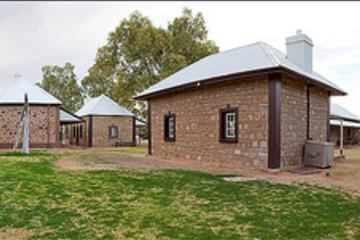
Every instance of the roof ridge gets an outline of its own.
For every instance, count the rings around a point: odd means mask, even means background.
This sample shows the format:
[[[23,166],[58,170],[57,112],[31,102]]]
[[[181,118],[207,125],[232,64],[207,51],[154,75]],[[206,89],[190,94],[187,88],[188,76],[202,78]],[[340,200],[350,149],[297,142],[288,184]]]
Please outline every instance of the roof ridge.
[[[218,54],[220,54],[236,50],[252,46],[252,45],[256,45],[260,43],[261,42],[253,42],[255,43],[250,43],[242,46],[233,48],[217,53]],[[215,55],[217,54],[212,54]],[[211,56],[213,55],[208,55]]]
[[[103,94],[102,94],[99,96],[92,99],[94,100],[98,100],[94,103],[96,104],[91,108],[92,111],[96,111],[95,110],[99,104],[101,100],[102,98],[103,100]]]
[[[258,43],[260,47],[264,52],[267,57],[269,58],[273,65],[278,66],[280,65],[280,61],[277,58],[268,47],[269,45],[266,43],[261,41],[259,42]]]

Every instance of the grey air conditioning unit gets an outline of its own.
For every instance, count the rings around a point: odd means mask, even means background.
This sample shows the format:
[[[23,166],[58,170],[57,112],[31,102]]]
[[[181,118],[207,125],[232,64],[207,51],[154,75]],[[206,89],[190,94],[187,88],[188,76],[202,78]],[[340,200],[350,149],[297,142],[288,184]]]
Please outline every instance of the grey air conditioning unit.
[[[333,159],[334,153],[334,143],[326,142],[306,141],[305,145],[304,154],[303,164],[306,166],[310,166],[322,168],[328,168],[332,166]]]

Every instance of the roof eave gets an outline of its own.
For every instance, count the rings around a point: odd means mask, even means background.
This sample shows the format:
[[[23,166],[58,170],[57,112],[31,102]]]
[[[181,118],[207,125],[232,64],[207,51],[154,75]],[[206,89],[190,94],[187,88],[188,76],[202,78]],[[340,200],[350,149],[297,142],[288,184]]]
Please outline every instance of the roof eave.
[[[159,96],[188,89],[195,88],[202,86],[207,85],[233,80],[241,79],[250,77],[257,76],[264,74],[279,73],[289,73],[301,78],[306,82],[326,89],[331,92],[332,96],[344,96],[348,94],[345,92],[322,83],[304,75],[282,66],[274,67],[245,72],[241,73],[226,75],[218,77],[212,78],[196,81],[189,83],[162,90],[143,95],[139,95],[132,98],[138,100],[147,100],[153,97]]]
[[[205,86],[223,82],[233,80],[241,79],[250,77],[259,76],[265,74],[277,73],[280,71],[279,70],[276,66],[275,68],[271,68],[255,70],[251,71],[233,74],[225,75],[217,77],[200,80],[191,82],[191,83],[181,85],[166,89],[143,95],[139,95],[132,98],[138,100],[147,100],[151,98],[152,97],[163,95],[188,89],[197,88],[201,86]]]
[[[110,114],[112,115],[106,114],[85,114],[87,115],[82,115],[80,116],[79,114],[79,117],[84,118],[82,117],[97,116],[108,116],[113,117],[117,116],[122,117],[120,116],[127,117],[135,117],[135,115],[124,115]]]
[[[27,104],[32,105],[43,105],[47,106],[48,105],[60,106],[63,104],[61,103],[40,103],[30,102]],[[22,102],[0,102],[0,105],[24,105],[24,102],[20,103]]]
[[[284,72],[282,73],[287,73],[292,74],[298,77],[302,78],[309,84],[313,84],[313,85],[321,87],[328,90],[328,91],[332,93],[332,96],[346,96],[347,94],[347,93],[343,91],[330,86],[322,83],[309,77],[294,71],[283,66],[279,66],[280,70]]]
[[[61,110],[71,115],[75,118],[79,120],[79,122],[83,122],[84,120],[80,117],[73,113],[67,110],[62,107],[60,107]],[[66,120],[64,121],[59,120],[61,121],[59,122],[66,122]],[[72,121],[75,122],[77,121]]]
[[[337,115],[330,115],[330,119],[335,120],[341,120],[353,122],[358,123],[360,123],[360,119],[354,119],[341,116]]]

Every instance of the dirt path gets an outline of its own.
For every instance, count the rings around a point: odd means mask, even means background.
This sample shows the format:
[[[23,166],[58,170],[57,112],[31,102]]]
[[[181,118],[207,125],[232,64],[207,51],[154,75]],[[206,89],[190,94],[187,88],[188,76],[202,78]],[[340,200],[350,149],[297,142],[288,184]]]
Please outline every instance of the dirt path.
[[[239,169],[235,169],[225,166],[220,166],[202,162],[179,159],[163,159],[145,155],[143,154],[128,154],[116,152],[111,152],[104,150],[85,150],[83,151],[78,151],[62,158],[56,162],[56,168],[64,170],[113,170],[121,168],[148,169],[179,169],[206,172],[214,174],[239,174],[243,175],[245,170]]]
[[[203,162],[180,159],[165,159],[157,158],[143,154],[122,153],[107,149],[91,149],[75,151],[61,159],[56,164],[57,168],[65,170],[114,170],[122,168],[143,169],[178,169],[207,172],[213,174],[229,175],[231,174],[266,180],[272,182],[288,184],[301,183],[315,184],[321,186],[335,188],[339,188],[354,195],[360,196],[360,148],[350,149],[345,153],[348,157],[345,160],[335,161],[332,168],[323,170],[319,174],[305,175],[301,175],[292,173],[285,171],[275,174],[268,173],[257,169],[234,169],[229,166],[221,165],[221,166]]]

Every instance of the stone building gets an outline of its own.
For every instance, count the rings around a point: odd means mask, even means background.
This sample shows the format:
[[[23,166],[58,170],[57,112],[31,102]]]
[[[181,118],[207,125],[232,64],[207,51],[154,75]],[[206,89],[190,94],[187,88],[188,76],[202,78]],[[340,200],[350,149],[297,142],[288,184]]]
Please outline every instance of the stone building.
[[[329,110],[329,97],[347,94],[343,90],[312,70],[312,39],[298,31],[296,35],[286,39],[286,55],[265,43],[259,42],[205,57],[152,86],[134,98],[147,101],[148,109],[149,153],[158,157],[188,159],[240,167],[278,168],[302,164],[303,147],[306,140],[330,141]]]
[[[27,92],[29,105],[29,139],[30,147],[60,147],[59,132],[59,108],[62,103],[54,97],[41,88],[23,79],[20,75],[16,75],[16,81],[7,88],[0,90],[0,148],[12,148],[16,140],[17,127],[21,118],[21,113],[24,106],[24,96]],[[22,141],[20,137],[20,144]]]
[[[336,145],[340,145],[341,137],[341,120],[343,127],[343,144],[345,145],[360,144],[360,117],[352,113],[343,107],[337,104],[332,103],[330,109],[330,140],[336,144]]]
[[[107,96],[103,95],[93,98],[86,102],[82,108],[74,114],[80,117],[85,121],[85,127],[78,126],[82,130],[72,130],[73,135],[82,134],[78,137],[80,143],[85,142],[86,146],[90,147],[95,146],[109,147],[114,146],[132,146],[136,145],[135,121],[136,121],[135,115],[119,105]],[[86,137],[85,141],[82,140]]]

